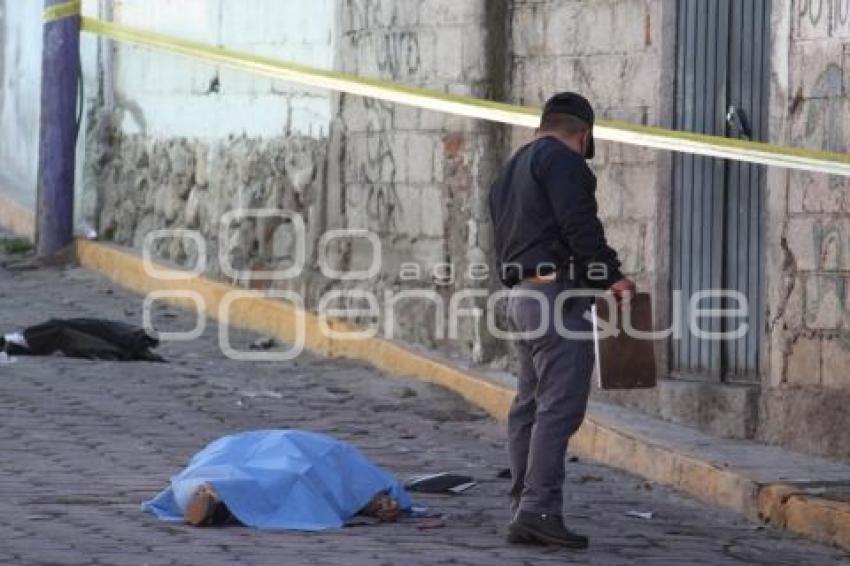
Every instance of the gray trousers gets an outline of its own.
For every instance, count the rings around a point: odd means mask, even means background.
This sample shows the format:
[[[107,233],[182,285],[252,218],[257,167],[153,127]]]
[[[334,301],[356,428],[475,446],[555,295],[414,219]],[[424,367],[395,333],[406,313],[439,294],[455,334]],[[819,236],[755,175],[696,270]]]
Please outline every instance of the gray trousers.
[[[523,282],[515,288],[509,299],[508,318],[512,331],[527,332],[540,328],[546,309],[548,313],[549,322],[542,336],[516,340],[519,359],[519,369],[517,393],[510,410],[508,422],[508,447],[512,477],[512,494],[515,509],[537,513],[562,514],[565,473],[565,459],[568,440],[582,423],[586,410],[594,361],[592,340],[565,339],[555,326],[556,296],[566,288],[560,282],[542,283]],[[592,302],[589,298],[569,298],[560,310],[564,327],[570,330],[589,333],[593,326],[584,316]],[[522,292],[538,291],[546,297],[546,305]]]

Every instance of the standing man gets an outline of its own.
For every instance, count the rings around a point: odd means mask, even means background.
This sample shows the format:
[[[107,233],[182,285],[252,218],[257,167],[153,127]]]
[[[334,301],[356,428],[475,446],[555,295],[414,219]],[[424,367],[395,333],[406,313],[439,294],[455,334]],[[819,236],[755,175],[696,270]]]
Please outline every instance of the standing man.
[[[578,94],[567,92],[554,95],[544,107],[541,123],[533,141],[519,150],[509,161],[491,191],[490,202],[501,281],[514,290],[509,299],[508,318],[512,330],[522,336],[517,342],[519,369],[517,393],[509,413],[508,436],[514,516],[508,530],[509,543],[542,543],[585,549],[588,539],[565,528],[562,512],[567,441],[579,427],[585,415],[593,366],[593,349],[591,340],[570,338],[557,327],[586,334],[592,330],[587,316],[591,298],[575,296],[557,302],[559,294],[581,288],[610,289],[618,298],[636,292],[634,283],[622,275],[616,252],[607,245],[595,198],[596,178],[585,161],[594,157],[594,112],[588,101]]]

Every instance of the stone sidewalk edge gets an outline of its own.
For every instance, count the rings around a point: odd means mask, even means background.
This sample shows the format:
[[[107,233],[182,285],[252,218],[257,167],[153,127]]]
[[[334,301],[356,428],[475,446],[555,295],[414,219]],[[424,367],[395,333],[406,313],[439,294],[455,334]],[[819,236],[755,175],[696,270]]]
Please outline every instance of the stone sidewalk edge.
[[[591,411],[571,443],[571,451],[585,458],[635,474],[682,491],[706,503],[734,510],[752,519],[764,521],[820,542],[850,549],[850,503],[838,502],[804,494],[791,485],[761,483],[739,472],[644,437],[639,438]],[[456,367],[432,354],[380,338],[350,340],[329,338],[319,329],[324,320],[284,302],[262,298],[247,298],[232,302],[229,311],[229,325],[271,335],[286,343],[294,343],[296,317],[304,317],[305,345],[309,350],[328,357],[341,357],[364,361],[390,374],[412,377],[451,389],[499,420],[505,420],[514,394],[513,389],[496,383],[470,369]],[[145,271],[142,260],[135,252],[107,244],[78,239],[76,249],[79,265],[100,273],[121,286],[136,292],[191,290],[203,297],[209,317],[218,319],[223,297],[235,287],[201,277],[184,280],[167,280],[153,277]],[[162,299],[181,308],[194,309],[194,303],[184,298]],[[340,333],[352,327],[332,322],[327,324]],[[168,273],[170,268],[157,263],[157,269]]]

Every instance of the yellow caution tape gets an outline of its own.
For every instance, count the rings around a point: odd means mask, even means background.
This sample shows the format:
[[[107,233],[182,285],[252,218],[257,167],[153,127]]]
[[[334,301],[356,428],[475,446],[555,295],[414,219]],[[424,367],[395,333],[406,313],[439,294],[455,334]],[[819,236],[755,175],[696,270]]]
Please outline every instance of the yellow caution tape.
[[[323,88],[466,117],[531,128],[538,127],[540,109],[512,105],[466,96],[450,94],[327,70],[320,69],[263,56],[242,52],[90,18],[83,17],[82,30],[115,40],[170,52],[308,86]],[[762,143],[600,119],[593,130],[597,139],[644,147],[836,175],[850,176],[850,155]]]
[[[48,23],[73,16],[77,16],[81,14],[82,4],[81,0],[74,0],[54,5],[49,7],[44,10],[43,18],[45,23]]]

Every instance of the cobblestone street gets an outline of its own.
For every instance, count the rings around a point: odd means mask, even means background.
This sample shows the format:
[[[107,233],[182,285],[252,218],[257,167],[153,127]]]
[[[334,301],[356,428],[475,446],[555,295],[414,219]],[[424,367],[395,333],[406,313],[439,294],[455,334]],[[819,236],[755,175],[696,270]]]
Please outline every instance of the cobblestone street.
[[[219,352],[216,327],[210,324],[201,340],[163,345],[159,350],[170,364],[92,362],[60,358],[23,358],[0,366],[0,564],[176,564],[538,564],[542,563],[623,564],[848,564],[843,553],[702,505],[635,477],[581,461],[568,467],[567,512],[569,525],[591,537],[591,549],[580,552],[505,544],[502,536],[508,520],[507,480],[497,477],[506,464],[503,427],[448,392],[415,381],[385,376],[364,365],[305,356],[288,363],[247,363],[228,360]],[[389,471],[404,479],[423,472],[449,471],[472,474],[480,485],[458,496],[417,496],[417,500],[445,515],[442,528],[425,529],[421,519],[406,519],[397,524],[356,526],[324,533],[256,532],[242,528],[198,529],[159,522],[140,511],[140,502],[156,494],[199,448],[225,433],[258,428],[301,428],[324,432],[353,443]],[[0,270],[0,321],[4,332],[52,317],[96,316],[140,323],[142,300],[81,269],[24,269],[13,262]],[[191,328],[193,318],[166,307],[156,309],[156,322],[167,327]],[[244,349],[256,336],[234,331],[233,343]],[[653,512],[651,520],[626,516],[629,511]]]

